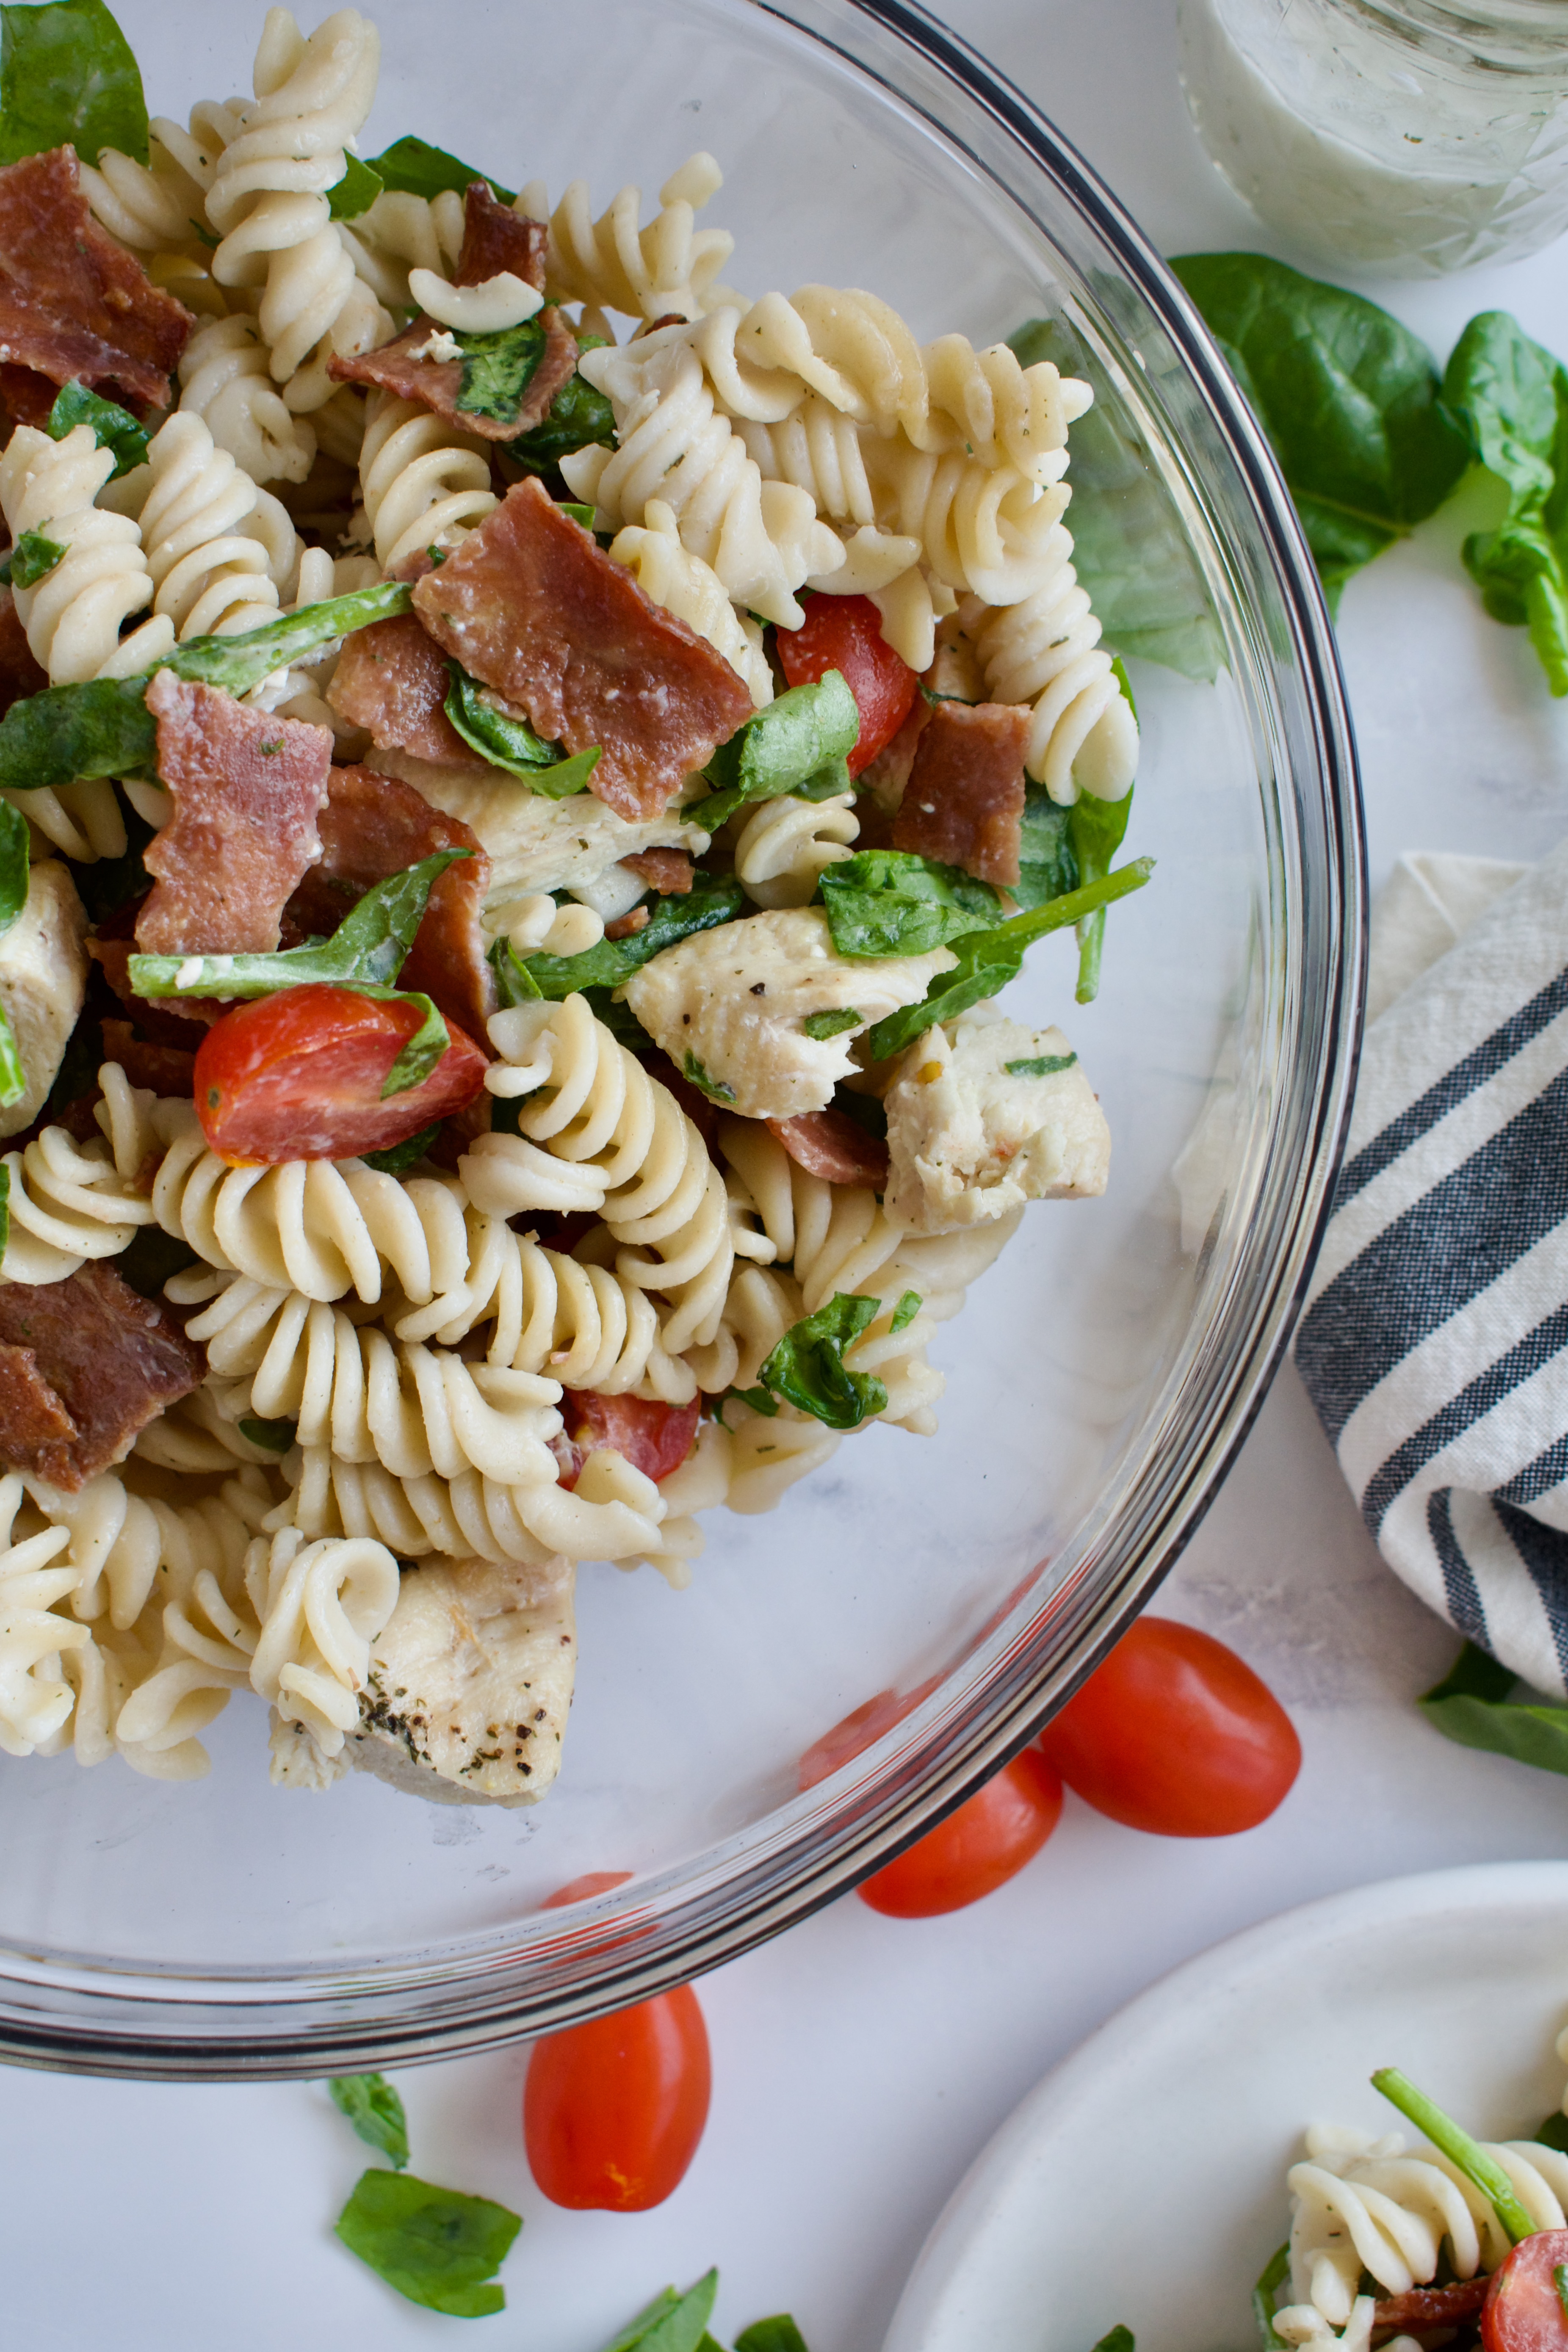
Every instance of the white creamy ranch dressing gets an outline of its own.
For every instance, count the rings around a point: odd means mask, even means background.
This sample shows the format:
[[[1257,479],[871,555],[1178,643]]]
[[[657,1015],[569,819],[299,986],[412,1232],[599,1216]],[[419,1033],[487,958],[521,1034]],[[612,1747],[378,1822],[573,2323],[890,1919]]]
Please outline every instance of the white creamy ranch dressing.
[[[1568,16],[1552,58],[1544,41],[1530,62],[1502,71],[1448,37],[1404,36],[1345,0],[1181,0],[1182,74],[1190,109],[1211,158],[1258,215],[1326,261],[1432,275],[1487,258],[1509,258],[1537,248],[1568,226]]]

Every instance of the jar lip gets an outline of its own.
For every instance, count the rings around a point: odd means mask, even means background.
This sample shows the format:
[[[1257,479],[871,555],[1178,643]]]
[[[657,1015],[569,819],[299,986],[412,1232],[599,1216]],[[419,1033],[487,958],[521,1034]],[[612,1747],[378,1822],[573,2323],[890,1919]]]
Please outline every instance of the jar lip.
[[[1568,36],[1568,0],[1331,0],[1331,5],[1377,23],[1396,35],[1421,45],[1434,37],[1469,49],[1477,64],[1501,68],[1531,69],[1564,68],[1563,41]]]

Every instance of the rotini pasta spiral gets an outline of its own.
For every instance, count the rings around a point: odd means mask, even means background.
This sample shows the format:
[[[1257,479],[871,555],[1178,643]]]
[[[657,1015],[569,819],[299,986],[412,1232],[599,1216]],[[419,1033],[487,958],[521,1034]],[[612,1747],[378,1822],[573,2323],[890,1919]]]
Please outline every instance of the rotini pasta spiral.
[[[354,8],[339,9],[305,39],[287,9],[270,8],[255,62],[255,103],[242,109],[242,125],[226,146],[206,196],[206,215],[221,240],[212,260],[213,276],[226,287],[261,286],[258,320],[271,375],[294,410],[322,405],[333,390],[322,364],[295,381],[313,353],[359,351],[384,339],[392,323],[363,283],[331,215],[327,190],[343,174],[346,145],[364,122],[374,98],[379,62],[379,35]]]
[[[154,588],[153,613],[167,615],[181,640],[200,635],[233,634],[264,625],[277,615],[281,593],[299,569],[300,548],[291,522],[281,504],[257,487],[228,451],[216,447],[210,429],[200,416],[189,410],[171,416],[149,443],[147,467],[127,481],[138,495],[137,523]]]
[[[58,1614],[58,1604],[77,1590],[81,1568],[67,1557],[68,1531],[46,1523],[35,1532],[18,1536],[16,1524],[24,1502],[23,1479],[12,1473],[0,1481],[0,1748],[14,1756],[26,1757],[59,1732],[71,1713],[75,1695],[61,1673],[61,1654],[91,1642],[90,1629]]]
[[[624,186],[597,222],[591,220],[586,181],[573,182],[551,214],[543,182],[530,183],[517,200],[516,210],[529,217],[548,220],[547,291],[553,297],[647,320],[677,313],[689,320],[700,315],[716,278],[733,250],[733,239],[724,231],[695,228],[694,215],[722,185],[722,173],[712,156],[700,152],[689,158],[660,189],[660,212],[647,227],[638,230],[641,189]]]
[[[205,182],[194,176],[176,150],[190,144],[177,126],[156,118],[149,124],[149,166],[110,147],[102,148],[97,168],[82,162],[79,166],[81,186],[95,219],[121,244],[139,254],[198,256],[205,252],[199,230],[205,223]]]
[[[831,865],[849,856],[859,831],[852,793],[841,794],[816,803],[786,794],[764,803],[748,818],[734,845],[734,871],[750,900],[764,908],[805,906],[814,898],[822,873]]]
[[[682,545],[711,567],[732,601],[784,627],[799,627],[805,615],[794,592],[813,576],[831,573],[844,562],[843,542],[818,519],[809,494],[784,482],[766,482],[730,420],[719,412],[688,329],[670,327],[623,349],[602,349],[584,353],[581,372],[613,402],[620,445],[614,454],[597,446],[564,459],[562,471],[577,496],[593,499],[611,525],[645,524],[648,500],[660,500],[675,518]]]
[[[635,572],[640,586],[652,600],[681,619],[716,648],[745,679],[755,708],[764,708],[773,698],[773,682],[759,625],[738,613],[712,566],[682,546],[674,511],[662,499],[649,498],[645,506],[643,523],[624,525],[608,549],[612,559]]]
[[[97,676],[130,676],[172,647],[174,634],[167,620],[155,619],[121,642],[121,622],[151,601],[154,588],[135,524],[128,516],[100,510],[94,502],[114,469],[113,452],[99,448],[91,427],[83,424],[58,441],[35,427],[17,426],[0,460],[0,503],[13,540],[36,531],[65,549],[63,558],[32,588],[13,591],[30,648],[54,684],[79,682]]]
[[[572,1493],[546,1482],[509,1487],[472,1471],[448,1481],[440,1477],[400,1478],[378,1464],[353,1465],[325,1448],[305,1449],[295,1459],[300,1485],[282,1511],[304,1533],[373,1536],[405,1559],[437,1556],[542,1567],[553,1553],[573,1559],[616,1560],[641,1556],[657,1547],[667,1508],[658,1486],[617,1454],[604,1448],[589,1455]]]
[[[938,456],[918,450],[902,438],[867,436],[862,445],[880,521],[919,541],[933,576],[958,594],[973,593],[991,605],[1010,605],[1033,593],[1050,573],[1058,544],[1051,536],[1068,502],[1068,490],[1059,483],[1041,492],[1028,478],[1012,467],[988,467],[963,454]]]
[[[247,1587],[260,1629],[248,1671],[252,1687],[276,1708],[280,1717],[307,1730],[324,1757],[334,1757],[359,1719],[359,1693],[364,1688],[370,1666],[370,1646],[393,1614],[399,1592],[399,1565],[389,1549],[375,1538],[327,1537],[309,1539],[295,1527],[254,1540],[247,1558]]]
[[[458,260],[465,231],[465,205],[462,194],[449,188],[430,200],[401,191],[384,191],[356,225],[361,239],[378,255],[402,265],[402,302],[407,303],[407,269],[418,267],[449,278]]]
[[[369,400],[360,458],[361,491],[377,562],[386,573],[431,544],[452,547],[492,510],[497,502],[490,487],[489,463],[481,443],[418,404],[377,390]]]
[[[187,1327],[191,1337],[206,1343],[211,1369],[222,1378],[249,1380],[249,1410],[262,1420],[292,1420],[305,1448],[328,1446],[340,1461],[377,1462],[401,1478],[457,1477],[471,1468],[506,1486],[553,1481],[557,1473],[548,1442],[560,1429],[558,1383],[495,1364],[468,1365],[451,1352],[394,1340],[377,1328],[359,1328],[344,1310],[238,1277],[216,1277],[225,1285]],[[178,1295],[188,1299],[190,1285],[182,1283]]]
[[[47,1127],[22,1150],[6,1152],[1,1161],[8,1172],[8,1232],[0,1262],[0,1276],[10,1282],[38,1284],[64,1280],[88,1260],[113,1257],[127,1246],[137,1227],[153,1221],[153,1204],[138,1187],[153,1139],[145,1112],[151,1097],[137,1098],[116,1065],[105,1065],[100,1081],[106,1084],[106,1139],[79,1145],[62,1127]]]
[[[246,314],[221,317],[196,330],[180,359],[181,411],[195,413],[206,424],[216,444],[232,455],[245,473],[258,485],[278,478],[299,484],[308,476],[317,450],[316,436],[309,423],[294,415],[271,381],[268,353],[256,320]]]
[[[481,1136],[459,1162],[458,1175],[475,1203],[500,1216],[540,1205],[561,1161],[589,1181],[598,1196],[582,1204],[603,1208],[607,1240],[621,1245],[615,1257],[616,1273],[632,1286],[660,1292],[671,1304],[664,1319],[663,1344],[672,1356],[712,1338],[721,1315],[733,1254],[725,1187],[696,1129],[669,1094],[594,1015],[584,998],[574,994],[560,1004],[536,1003],[499,1013],[489,1025],[500,1059],[486,1077],[492,1093],[519,1102],[518,1134]]]
[[[1071,803],[1083,790],[1104,799],[1121,799],[1133,782],[1139,752],[1139,730],[1133,712],[1113,673],[1110,656],[1100,646],[1100,628],[1071,563],[1072,538],[1059,522],[1053,529],[1045,581],[1016,604],[974,616],[972,632],[989,692],[997,700],[1035,706],[1025,766],[1058,803]]]

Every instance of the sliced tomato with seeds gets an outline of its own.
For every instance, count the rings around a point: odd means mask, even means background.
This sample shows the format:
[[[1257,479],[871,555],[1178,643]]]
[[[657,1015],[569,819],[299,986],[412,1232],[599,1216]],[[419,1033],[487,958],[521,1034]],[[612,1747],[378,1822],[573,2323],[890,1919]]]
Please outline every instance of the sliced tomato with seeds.
[[[1483,2352],[1568,2352],[1568,2230],[1541,2231],[1520,2241],[1493,2274],[1481,2312],[1480,2336]]]
[[[399,1055],[422,1024],[422,1012],[412,1003],[383,1001],[331,985],[311,983],[237,1005],[208,1030],[195,1060],[195,1100],[210,1147],[234,1164],[350,1157],[390,1148],[471,1103],[481,1090],[488,1058],[466,1034],[447,1021],[448,1046],[433,1071],[419,1085],[383,1099],[382,1089]]]
[[[819,681],[829,670],[838,669],[853,694],[860,718],[859,736],[847,761],[851,777],[859,774],[899,731],[912,707],[919,687],[917,675],[882,637],[879,612],[868,597],[816,593],[806,602],[805,624],[797,630],[777,629],[775,642],[780,664],[791,687]]]

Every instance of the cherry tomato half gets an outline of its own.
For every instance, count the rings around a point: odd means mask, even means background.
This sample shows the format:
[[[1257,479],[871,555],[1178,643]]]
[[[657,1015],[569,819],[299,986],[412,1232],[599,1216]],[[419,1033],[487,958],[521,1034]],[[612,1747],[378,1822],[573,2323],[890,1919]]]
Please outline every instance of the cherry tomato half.
[[[817,681],[831,669],[838,669],[851,689],[860,716],[859,736],[847,761],[851,777],[859,774],[899,731],[912,707],[918,688],[918,676],[882,638],[880,614],[868,597],[816,594],[806,602],[804,625],[794,632],[780,627],[775,635],[780,663],[791,687]]]
[[[640,2212],[664,2202],[682,2179],[697,2150],[707,2120],[710,2093],[710,2059],[706,2028],[697,1997],[688,1986],[540,2040],[531,2053],[523,2092],[523,2131],[528,2159],[536,2185],[550,2200],[565,2208]]]
[[[472,1102],[482,1087],[487,1057],[467,1034],[447,1022],[448,1046],[436,1068],[420,1084],[384,1100],[380,1092],[399,1053],[419,1027],[422,1015],[413,1003],[380,1001],[331,985],[311,983],[237,1005],[209,1029],[195,1056],[195,1108],[208,1142],[222,1157],[237,1164],[353,1156],[391,1147]]]
[[[1568,2231],[1547,2231],[1530,2236],[1514,2247],[1492,2277],[1481,2313],[1482,2352],[1564,2352],[1568,2345],[1568,2322],[1555,2273],[1568,2264]]]
[[[1037,1745],[1068,1786],[1101,1812],[1133,1828],[1171,1836],[1222,1836],[1252,1828],[1274,1811],[1293,1784],[1300,1764],[1300,1744],[1289,1718],[1259,1678],[1236,1654],[1204,1632],[1159,1617],[1140,1619],[1040,1737]]]
[[[1061,1782],[1056,1771],[1036,1749],[1025,1749],[933,1830],[858,1888],[861,1898],[874,1910],[897,1917],[925,1917],[953,1911],[982,1899],[1018,1873],[1045,1844],[1059,1821],[1063,1801]]]
[[[574,1466],[559,1483],[574,1488],[584,1462],[595,1448],[610,1448],[656,1483],[669,1475],[689,1457],[695,1439],[700,1411],[700,1398],[682,1407],[632,1397],[566,1391],[561,1399],[565,1434],[575,1453]]]

